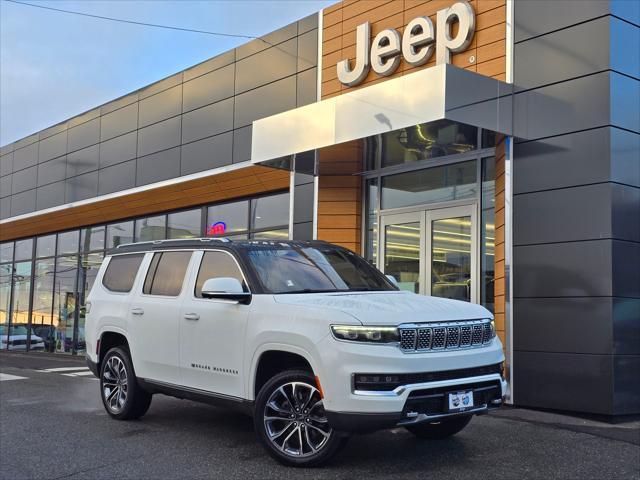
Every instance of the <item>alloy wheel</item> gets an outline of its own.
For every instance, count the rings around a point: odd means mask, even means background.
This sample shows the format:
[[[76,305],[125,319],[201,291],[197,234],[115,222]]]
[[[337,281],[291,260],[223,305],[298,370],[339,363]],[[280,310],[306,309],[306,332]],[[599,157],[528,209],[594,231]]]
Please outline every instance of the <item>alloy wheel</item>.
[[[278,450],[289,456],[298,458],[311,456],[319,452],[327,444],[332,432],[325,414],[322,397],[318,389],[311,385],[301,382],[289,382],[276,389],[271,395],[266,403],[264,411],[264,424],[268,439]]]
[[[107,360],[103,373],[102,382],[102,392],[106,407],[115,415],[121,412],[126,402],[128,390],[128,381],[126,369],[123,361],[118,357],[114,355]]]

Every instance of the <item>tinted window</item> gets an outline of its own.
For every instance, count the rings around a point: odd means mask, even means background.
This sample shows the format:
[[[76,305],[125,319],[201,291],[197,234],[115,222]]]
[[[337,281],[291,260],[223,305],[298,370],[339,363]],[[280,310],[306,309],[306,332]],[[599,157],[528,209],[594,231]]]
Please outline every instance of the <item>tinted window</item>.
[[[277,226],[284,226],[289,224],[289,192],[281,194],[263,197],[252,200],[251,205],[252,229],[259,229]]]
[[[206,230],[206,236],[212,236],[221,235],[248,230],[248,215],[249,201],[237,202],[213,206],[208,208],[208,216]]]
[[[179,238],[191,238],[200,237],[202,217],[202,212],[200,209],[168,214],[168,238],[174,239]]]
[[[189,261],[192,253],[190,250],[183,252],[164,252],[155,254],[148,272],[143,289],[143,293],[152,295],[173,296],[178,296],[180,293]]]
[[[133,221],[129,221],[110,225],[107,226],[107,248],[114,248],[120,245],[133,242]]]
[[[229,253],[223,252],[205,252],[200,267],[195,287],[195,296],[202,299],[202,288],[206,280],[213,278],[230,277],[235,278],[243,284],[245,291],[248,291],[241,272],[234,258]]]
[[[103,285],[108,289],[115,292],[129,292],[132,287],[139,267],[144,256],[143,254],[135,254],[131,255],[112,256],[102,281]]]

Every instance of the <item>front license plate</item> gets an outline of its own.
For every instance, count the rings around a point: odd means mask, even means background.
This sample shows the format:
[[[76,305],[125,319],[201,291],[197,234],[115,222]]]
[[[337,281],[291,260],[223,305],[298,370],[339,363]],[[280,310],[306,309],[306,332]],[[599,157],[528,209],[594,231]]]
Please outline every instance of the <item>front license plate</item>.
[[[448,407],[449,411],[461,411],[474,406],[473,395],[473,391],[464,391],[462,392],[448,393]]]

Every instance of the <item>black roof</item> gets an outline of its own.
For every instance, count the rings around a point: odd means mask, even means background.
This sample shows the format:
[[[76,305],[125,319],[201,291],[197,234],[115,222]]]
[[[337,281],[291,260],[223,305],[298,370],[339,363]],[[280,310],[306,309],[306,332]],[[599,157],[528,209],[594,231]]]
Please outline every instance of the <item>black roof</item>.
[[[110,250],[107,254],[112,255],[143,252],[158,250],[173,249],[191,249],[224,248],[232,250],[236,250],[249,247],[276,245],[286,245],[304,247],[324,245],[331,245],[324,241],[317,240],[311,241],[289,240],[233,240],[223,237],[216,237],[214,238],[201,238],[179,239],[158,240],[124,244]]]

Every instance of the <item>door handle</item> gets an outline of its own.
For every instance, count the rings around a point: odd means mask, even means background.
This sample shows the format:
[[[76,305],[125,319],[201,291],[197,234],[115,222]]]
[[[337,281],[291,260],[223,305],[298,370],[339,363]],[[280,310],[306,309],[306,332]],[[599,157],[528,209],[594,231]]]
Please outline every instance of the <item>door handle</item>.
[[[186,320],[199,320],[200,317],[199,314],[195,313],[187,313],[183,315]]]
[[[144,314],[144,310],[141,308],[133,308],[131,311],[132,314],[135,315],[142,315]]]

